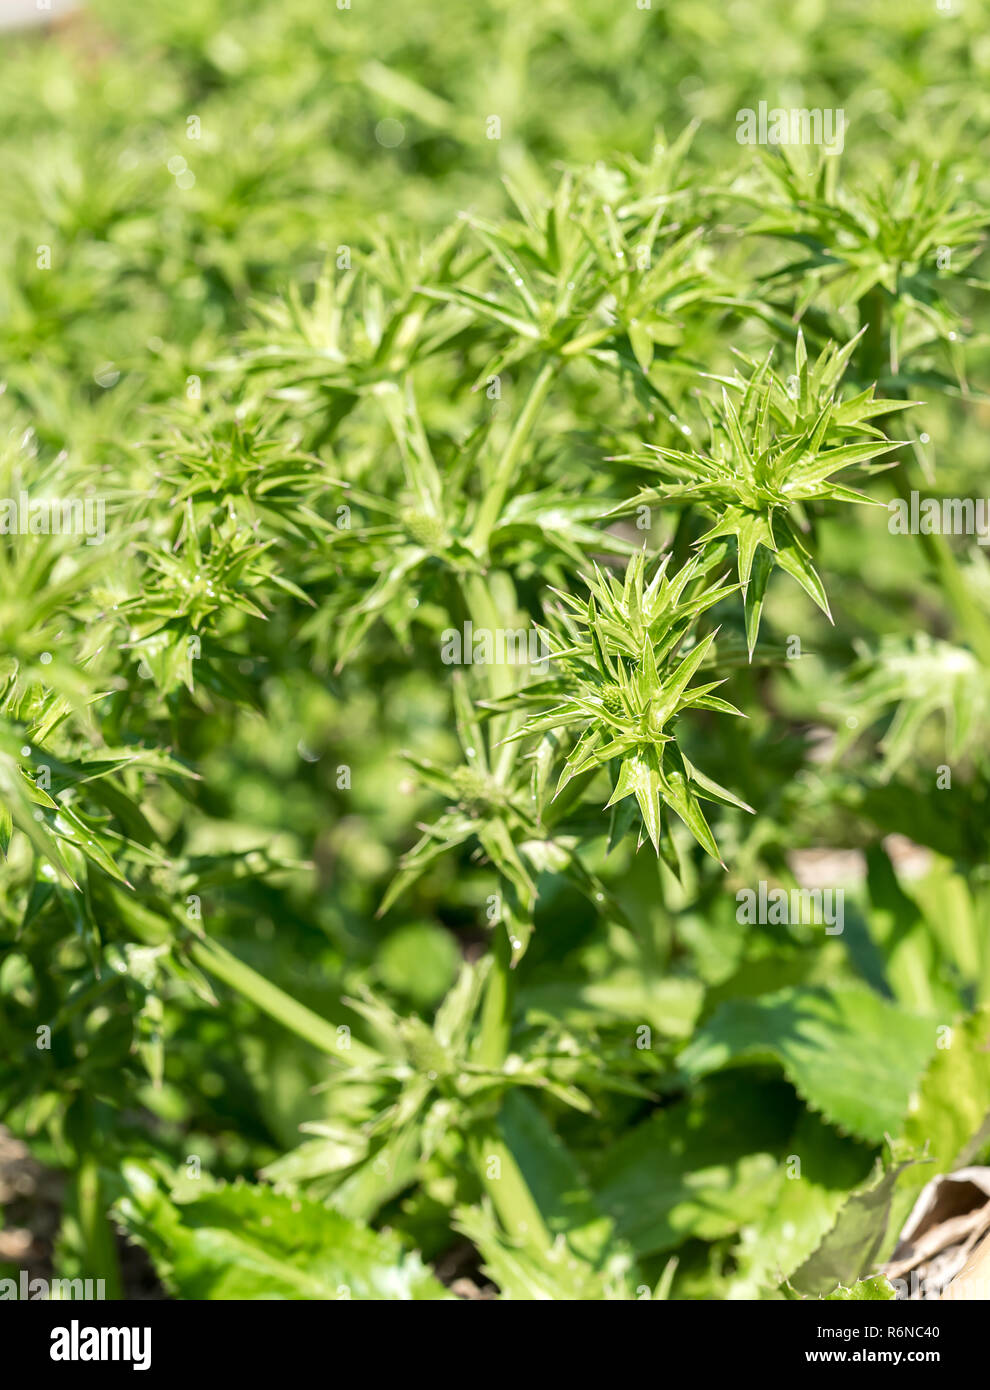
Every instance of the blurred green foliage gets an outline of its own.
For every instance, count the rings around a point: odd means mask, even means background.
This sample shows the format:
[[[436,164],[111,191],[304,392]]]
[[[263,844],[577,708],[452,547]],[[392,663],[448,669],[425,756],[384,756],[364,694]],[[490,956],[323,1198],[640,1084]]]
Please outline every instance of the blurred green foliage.
[[[509,1298],[889,1296],[871,1277],[932,1166],[943,1172],[986,1151],[990,911],[986,842],[990,565],[974,539],[892,536],[883,503],[900,494],[986,495],[982,237],[990,221],[986,5],[910,0],[877,13],[846,0],[499,2],[337,7],[312,0],[152,0],[129,8],[100,2],[48,34],[5,37],[0,86],[0,494],[103,498],[107,537],[0,535],[0,1119],[72,1179],[56,1268],[117,1279],[106,1210],[148,1248],[170,1291],[195,1297],[442,1297],[417,1255],[450,1258]],[[682,625],[631,695],[622,661],[654,662],[658,630],[643,613],[636,506],[650,506],[649,558],[668,548],[679,572],[729,499],[690,465],[738,445],[757,469],[797,436],[814,457],[850,449],[850,483],[881,506],[847,506],[846,480],[779,469],[702,554],[729,596],[697,631]],[[506,667],[450,674],[439,635],[465,622],[511,628],[544,623],[569,634],[568,711],[630,725],[620,796],[602,745],[564,743]],[[844,110],[842,157],[740,147],[735,113],[759,103]],[[846,892],[845,928],[736,921],[736,891],[815,873]],[[693,637],[692,687],[667,726],[639,736],[650,699]],[[231,1236],[269,1217],[270,1282]],[[576,618],[546,617],[553,589],[572,596]],[[822,384],[831,344],[852,346]]]

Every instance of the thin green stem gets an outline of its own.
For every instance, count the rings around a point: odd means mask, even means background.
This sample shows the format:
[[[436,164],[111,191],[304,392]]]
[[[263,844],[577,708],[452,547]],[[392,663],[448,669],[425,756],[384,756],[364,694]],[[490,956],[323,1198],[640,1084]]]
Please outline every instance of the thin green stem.
[[[501,1067],[507,1055],[511,1028],[512,994],[511,950],[505,926],[496,926],[492,949],[493,963],[487,984],[483,1008],[478,1060],[495,1068]],[[501,615],[488,582],[481,576],[472,575],[465,578],[463,585],[465,599],[478,626],[494,630],[501,625]],[[486,666],[490,696],[497,698],[513,689],[512,667],[495,662]],[[498,743],[508,727],[504,716],[492,720],[489,726],[493,758]],[[503,764],[512,756],[512,748],[507,745],[497,753]]]
[[[516,1161],[500,1133],[497,1118],[474,1131],[469,1142],[469,1152],[473,1166],[505,1228],[512,1237],[547,1248],[551,1242],[537,1204]],[[492,964],[485,990],[475,1056],[478,1063],[497,1071],[503,1067],[511,1045],[515,977],[512,968],[512,951],[507,928],[502,924],[496,926],[491,948]],[[489,578],[473,575],[464,577],[462,586],[467,606],[478,625],[492,630],[514,619],[515,614],[501,614]],[[490,695],[495,698],[513,689],[514,678],[511,666],[492,663],[486,667]],[[507,716],[490,721],[491,754],[509,725]],[[511,746],[500,749],[498,769],[504,770],[512,756]],[[536,384],[526,406],[532,420],[538,407]],[[550,377],[539,391],[545,396]]]
[[[75,1196],[83,1251],[84,1277],[104,1281],[105,1296],[109,1299],[120,1299],[122,1295],[120,1272],[113,1232],[107,1216],[105,1196],[96,1157],[91,1153],[81,1157],[75,1176]]]
[[[74,1152],[75,1162],[71,1185],[72,1198],[79,1229],[83,1277],[103,1282],[106,1299],[122,1298],[122,1285],[114,1233],[107,1214],[109,1202],[103,1185],[97,1156],[102,1147],[97,1129],[93,1101],[88,1094],[78,1093],[67,1117],[66,1135]]]
[[[506,495],[515,477],[517,468],[534,423],[547,396],[559,367],[555,359],[545,363],[535,378],[522,410],[516,420],[486,493],[482,500],[471,534],[472,545],[479,554],[486,554],[491,533],[503,507]]]
[[[500,612],[489,582],[485,577],[475,574],[466,574],[461,577],[461,587],[465,603],[475,627],[493,632],[500,627],[511,625],[516,614]],[[510,693],[513,688],[513,669],[508,663],[493,661],[485,665],[490,697],[495,698]],[[498,742],[497,736],[492,742]]]
[[[373,1050],[346,1035],[346,1043],[335,1026],[293,998],[210,938],[200,937],[191,942],[190,953],[195,961],[215,977],[234,989],[263,1012],[312,1045],[347,1065],[356,1066],[373,1062],[378,1056]]]
[[[947,537],[941,534],[918,534],[917,540],[928,561],[937,573],[942,591],[959,631],[983,664],[990,665],[990,625],[980,611],[967,587],[957,560]],[[867,321],[869,325],[863,341],[863,357],[867,377],[879,381],[890,361],[885,321],[885,301],[881,290],[872,290],[860,304],[860,318]],[[896,494],[909,505],[913,482],[909,464],[905,463],[893,476]],[[873,424],[883,428],[883,416],[874,418]]]
[[[462,577],[461,586],[467,610],[476,626],[493,634],[500,628],[516,627],[515,601],[510,605],[511,611],[501,611],[492,591],[491,574],[486,577],[470,574]],[[509,715],[497,715],[490,722],[490,756],[493,773],[500,778],[506,773],[515,755],[512,745],[499,746],[510,730],[511,720]],[[489,698],[497,699],[510,693],[514,687],[513,667],[507,663],[492,662],[486,665]]]
[[[545,1252],[552,1246],[552,1237],[544,1221],[538,1205],[513,1154],[503,1138],[496,1122],[476,1128],[469,1137],[468,1146],[472,1162],[510,1239],[525,1244],[538,1251]]]
[[[511,949],[507,930],[499,926],[495,933],[492,948],[492,967],[488,978],[482,1012],[477,1057],[479,1064],[497,1069],[503,1065],[510,1046],[514,992],[514,978],[511,966]]]
[[[941,589],[954,617],[958,629],[983,664],[990,667],[990,626],[979,610],[966,584],[961,570],[946,536],[940,533],[921,533],[917,538],[925,555],[937,574]],[[894,481],[896,494],[910,506],[913,479],[909,476],[906,464],[904,471],[899,471]]]

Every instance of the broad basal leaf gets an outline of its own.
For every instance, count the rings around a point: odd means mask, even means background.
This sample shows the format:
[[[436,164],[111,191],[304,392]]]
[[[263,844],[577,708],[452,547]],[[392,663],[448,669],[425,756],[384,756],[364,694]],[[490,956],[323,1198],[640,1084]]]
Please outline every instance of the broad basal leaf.
[[[713,1240],[731,1234],[748,1223],[764,1221],[776,1197],[780,1167],[795,1118],[794,1095],[784,1086],[717,1077],[687,1100],[657,1112],[616,1143],[603,1158],[596,1194],[597,1202],[614,1216],[617,1230],[641,1256],[673,1248],[690,1238]]]
[[[894,1197],[900,1175],[912,1162],[885,1162],[880,1160],[873,1174],[849,1199],[842,1208],[834,1224],[814,1252],[791,1277],[790,1283],[798,1292],[818,1296],[825,1295],[840,1285],[853,1285],[860,1279],[874,1275],[895,1244],[899,1233],[899,1224],[894,1215]]]
[[[752,1062],[777,1061],[807,1103],[842,1131],[875,1143],[898,1131],[913,1087],[936,1042],[935,1024],[904,1011],[862,988],[845,987],[837,989],[793,988],[754,1000],[736,1000],[723,1004],[682,1053],[679,1061],[685,1077],[692,1080],[725,1067]]]
[[[947,1045],[936,1050],[916,1092],[911,1099],[903,1133],[905,1140],[928,1154],[934,1165],[925,1171],[926,1181],[937,1173],[968,1165],[990,1141],[990,1006],[985,1006],[942,1037]]]
[[[778,1167],[777,1189],[770,1208],[762,1218],[744,1228],[734,1255],[738,1272],[731,1285],[732,1297],[756,1298],[789,1277],[814,1251],[831,1227],[850,1193],[866,1180],[873,1166],[870,1150],[864,1144],[842,1136],[815,1114],[804,1111],[787,1145],[787,1159]]]
[[[402,1300],[444,1299],[450,1296],[414,1253],[403,1250],[397,1238],[376,1231],[304,1197],[278,1193],[268,1187],[218,1184],[191,1198],[169,1196],[147,1170],[130,1163],[125,1170],[128,1192],[115,1207],[117,1217],[148,1252],[165,1285],[183,1299]]]

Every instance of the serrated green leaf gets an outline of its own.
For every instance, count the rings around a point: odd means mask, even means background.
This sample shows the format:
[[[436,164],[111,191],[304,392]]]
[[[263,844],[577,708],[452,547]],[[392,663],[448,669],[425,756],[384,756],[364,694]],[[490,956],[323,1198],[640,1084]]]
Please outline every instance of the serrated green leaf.
[[[617,1233],[629,1241],[640,1256],[672,1249],[689,1239],[715,1240],[765,1218],[778,1191],[779,1169],[796,1114],[793,1097],[783,1085],[715,1077],[686,1100],[657,1112],[620,1139],[602,1160],[595,1187],[597,1200],[615,1219]]]
[[[695,1079],[726,1067],[761,1061],[777,1061],[807,1103],[843,1131],[878,1144],[887,1133],[897,1134],[913,1088],[937,1041],[934,1022],[907,1013],[861,987],[841,987],[834,989],[796,987],[757,999],[733,1000],[721,1005],[680,1056],[679,1065],[686,1078]]]
[[[211,1184],[201,1195],[172,1199],[149,1172],[133,1163],[124,1170],[128,1191],[116,1204],[115,1213],[130,1235],[146,1248],[162,1280],[177,1294],[186,1299],[399,1300],[445,1299],[451,1296],[414,1253],[405,1252],[396,1238],[375,1231],[305,1197],[280,1194],[261,1186]]]

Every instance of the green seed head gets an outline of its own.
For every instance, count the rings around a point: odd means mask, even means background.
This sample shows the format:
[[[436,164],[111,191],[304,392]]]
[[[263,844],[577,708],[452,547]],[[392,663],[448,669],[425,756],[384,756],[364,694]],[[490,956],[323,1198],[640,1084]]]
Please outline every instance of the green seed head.
[[[608,713],[615,715],[622,713],[625,708],[622,690],[617,684],[605,684],[599,689],[598,693]]]
[[[403,512],[401,522],[408,535],[417,544],[431,550],[441,548],[445,538],[445,530],[442,520],[410,509]]]
[[[461,801],[468,805],[477,806],[487,805],[500,799],[500,790],[488,775],[476,767],[465,765],[456,769],[452,775],[452,779],[457,789]]]

